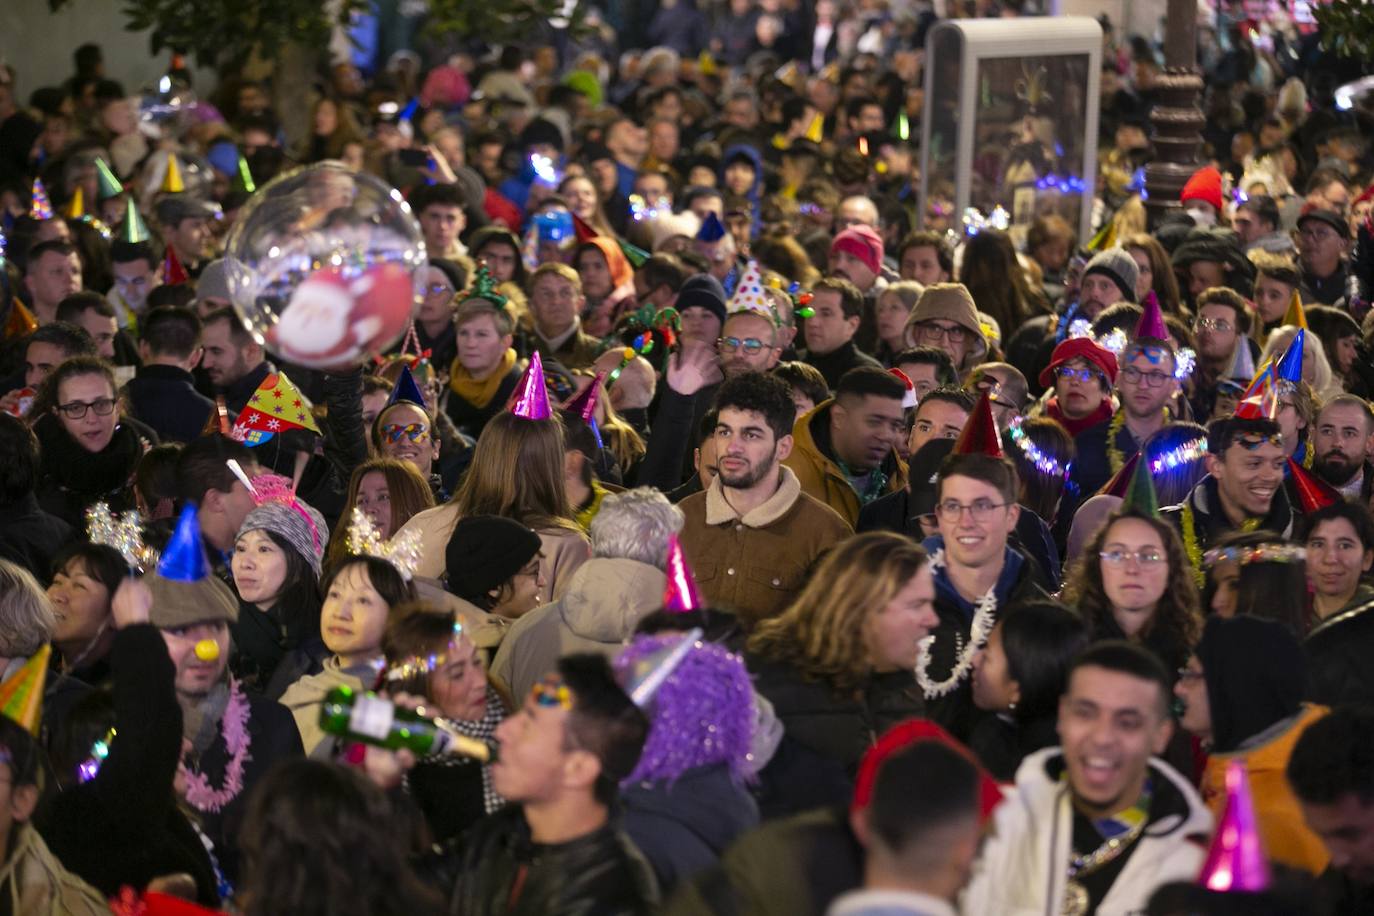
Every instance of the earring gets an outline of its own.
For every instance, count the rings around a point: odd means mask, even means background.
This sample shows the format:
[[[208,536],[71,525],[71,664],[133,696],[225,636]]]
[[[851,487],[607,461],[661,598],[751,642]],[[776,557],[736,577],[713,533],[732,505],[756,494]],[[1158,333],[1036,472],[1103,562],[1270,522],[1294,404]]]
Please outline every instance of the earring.
[[[1008,711],[1013,712],[1016,710],[1017,704],[1014,700],[1008,703]]]

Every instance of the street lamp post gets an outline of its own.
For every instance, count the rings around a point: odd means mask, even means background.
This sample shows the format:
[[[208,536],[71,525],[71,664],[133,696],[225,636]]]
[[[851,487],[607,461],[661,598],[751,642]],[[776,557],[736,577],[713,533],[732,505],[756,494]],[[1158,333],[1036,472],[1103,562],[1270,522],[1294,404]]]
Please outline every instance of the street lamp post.
[[[1202,141],[1200,132],[1206,118],[1197,104],[1204,84],[1197,66],[1196,29],[1197,6],[1195,0],[1168,0],[1166,13],[1165,66],[1156,83],[1159,101],[1151,110],[1150,119],[1153,129],[1154,158],[1146,167],[1147,210],[1152,230],[1168,214],[1181,207],[1179,196],[1188,179],[1198,167],[1198,157]]]

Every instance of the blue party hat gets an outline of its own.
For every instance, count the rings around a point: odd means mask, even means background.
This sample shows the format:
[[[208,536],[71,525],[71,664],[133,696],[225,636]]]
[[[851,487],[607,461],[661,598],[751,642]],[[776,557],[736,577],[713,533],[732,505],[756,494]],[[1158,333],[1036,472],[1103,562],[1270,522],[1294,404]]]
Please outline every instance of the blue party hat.
[[[726,228],[714,211],[709,211],[696,236],[696,240],[709,243],[719,241],[726,233]]]
[[[406,401],[417,405],[427,410],[427,405],[422,393],[415,380],[409,367],[404,365],[388,400],[387,406],[391,406],[399,401]]]
[[[179,516],[172,536],[162,554],[156,571],[164,580],[185,582],[198,582],[210,575],[209,566],[202,543],[197,510],[194,504],[188,503]]]
[[[1287,349],[1277,363],[1275,370],[1276,377],[1296,384],[1302,380],[1303,354],[1305,339],[1305,329],[1299,329]]]

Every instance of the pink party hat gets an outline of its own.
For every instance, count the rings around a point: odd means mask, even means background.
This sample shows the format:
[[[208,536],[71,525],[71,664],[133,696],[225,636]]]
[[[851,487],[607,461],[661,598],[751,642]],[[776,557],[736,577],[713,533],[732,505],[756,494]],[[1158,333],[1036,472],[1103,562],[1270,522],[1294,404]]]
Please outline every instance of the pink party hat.
[[[1271,884],[1269,867],[1263,851],[1252,797],[1245,766],[1240,760],[1229,761],[1225,773],[1226,802],[1198,881],[1211,891],[1253,893],[1265,891]]]
[[[1143,311],[1132,338],[1137,341],[1156,341],[1169,344],[1170,339],[1158,300],[1152,289],[1146,295],[1142,303]]]
[[[667,549],[666,572],[667,579],[664,593],[663,606],[666,611],[680,613],[702,610],[705,606],[690,568],[687,562],[677,535],[671,535]]]
[[[595,422],[595,412],[599,397],[599,393],[606,376],[605,371],[598,371],[589,386],[572,398],[564,405],[563,409],[578,414],[586,423],[591,424]]]
[[[517,389],[517,394],[511,407],[511,412],[517,416],[529,420],[546,420],[550,418],[551,412],[540,354],[536,350],[531,356],[528,368]]]

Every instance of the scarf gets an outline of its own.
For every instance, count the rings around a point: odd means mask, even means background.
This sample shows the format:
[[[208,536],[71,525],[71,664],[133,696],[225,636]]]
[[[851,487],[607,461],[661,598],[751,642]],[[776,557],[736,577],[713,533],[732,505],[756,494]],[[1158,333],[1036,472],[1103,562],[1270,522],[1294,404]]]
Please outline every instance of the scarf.
[[[1094,411],[1084,417],[1077,419],[1070,418],[1065,415],[1059,405],[1057,397],[1051,397],[1045,408],[1044,415],[1060,422],[1072,436],[1076,436],[1088,428],[1110,420],[1114,414],[1114,410],[1110,397],[1104,397],[1102,401]]]
[[[455,731],[467,737],[490,742],[496,729],[506,717],[505,709],[496,691],[488,684],[486,695],[486,706],[481,720],[471,721],[448,719],[447,723]],[[490,815],[505,806],[506,802],[493,788],[489,764],[480,763],[482,779],[484,812]],[[427,765],[439,767],[453,767],[479,763],[471,758],[457,754],[439,753],[425,756],[419,762]],[[403,776],[403,786],[406,791],[410,790],[408,776]]]
[[[508,348],[497,367],[487,378],[480,380],[474,379],[456,358],[452,365],[450,387],[452,391],[469,404],[478,409],[486,407],[497,392],[506,376],[515,364],[516,358],[516,350]]]
[[[196,755],[204,754],[220,731],[220,723],[228,704],[230,693],[227,675],[210,690],[206,697],[194,699],[177,694],[183,713],[183,736],[191,741]]]
[[[127,487],[143,451],[139,435],[132,426],[122,424],[116,427],[110,442],[99,452],[90,452],[69,435],[56,416],[47,415],[34,424],[34,431],[40,443],[45,475],[65,491],[69,491],[82,501],[89,503]]]

